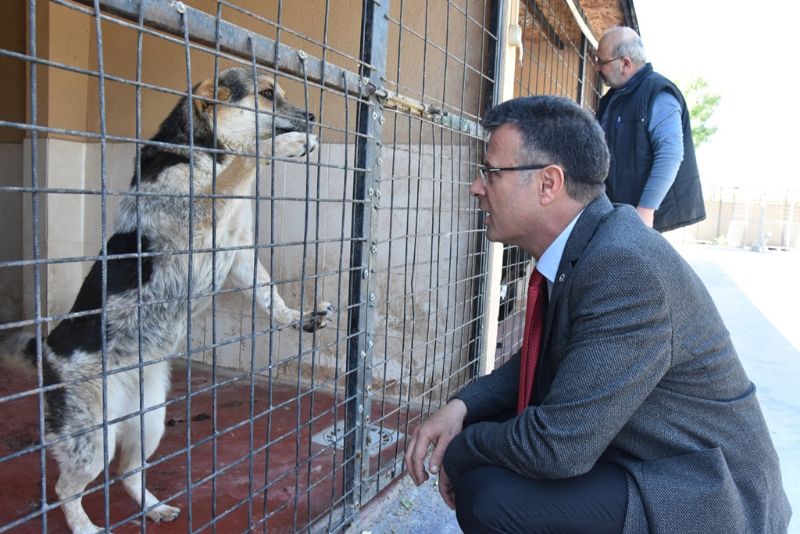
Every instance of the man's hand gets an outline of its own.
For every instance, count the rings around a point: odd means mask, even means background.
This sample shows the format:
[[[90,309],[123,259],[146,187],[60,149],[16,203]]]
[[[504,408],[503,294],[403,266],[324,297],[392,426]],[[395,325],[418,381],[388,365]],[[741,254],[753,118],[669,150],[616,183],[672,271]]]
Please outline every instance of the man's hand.
[[[646,226],[652,228],[654,221],[654,215],[655,209],[640,207],[636,207],[636,211],[639,216]]]
[[[434,474],[440,473],[441,463],[448,444],[462,429],[467,409],[463,401],[457,399],[452,401],[415,429],[407,446],[405,458],[407,470],[417,487],[429,478],[424,466],[424,460],[431,444],[436,445],[429,461],[429,471]],[[440,491],[446,502],[450,505],[441,485],[444,478],[449,489],[449,495],[452,495],[452,485],[442,469],[441,471],[440,480]]]
[[[439,473],[438,482],[438,489],[444,501],[450,509],[455,509],[455,499],[454,488],[444,469],[441,469]]]

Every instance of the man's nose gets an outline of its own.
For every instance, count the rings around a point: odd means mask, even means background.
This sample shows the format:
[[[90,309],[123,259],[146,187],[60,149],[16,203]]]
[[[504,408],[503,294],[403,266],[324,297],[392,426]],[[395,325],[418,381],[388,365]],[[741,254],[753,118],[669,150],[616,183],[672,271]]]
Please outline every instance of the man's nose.
[[[482,178],[478,174],[474,179],[469,188],[470,195],[475,196],[480,196],[485,194],[485,189]]]

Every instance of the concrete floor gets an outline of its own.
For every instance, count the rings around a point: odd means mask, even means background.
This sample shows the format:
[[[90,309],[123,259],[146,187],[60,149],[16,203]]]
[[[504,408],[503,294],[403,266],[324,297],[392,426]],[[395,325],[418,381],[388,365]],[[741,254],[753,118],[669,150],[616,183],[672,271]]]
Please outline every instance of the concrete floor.
[[[780,252],[759,253],[736,249],[724,249],[694,245],[678,245],[679,249],[705,283],[716,303],[730,332],[740,357],[751,379],[757,386],[758,396],[780,458],[784,484],[794,511],[788,534],[800,534],[800,403],[800,281],[800,253]],[[460,532],[452,511],[443,504],[433,481],[429,481],[417,489],[406,475],[380,498],[363,510],[359,520],[348,529],[348,534],[432,534]]]

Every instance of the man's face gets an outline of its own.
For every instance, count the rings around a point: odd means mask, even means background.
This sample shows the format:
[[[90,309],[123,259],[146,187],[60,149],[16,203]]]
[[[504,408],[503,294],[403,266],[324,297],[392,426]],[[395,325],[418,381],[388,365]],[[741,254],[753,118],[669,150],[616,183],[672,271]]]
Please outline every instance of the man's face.
[[[526,215],[534,206],[535,199],[534,190],[535,175],[527,180],[524,177],[533,171],[502,171],[489,174],[486,185],[479,174],[470,186],[470,193],[478,199],[480,209],[485,211],[484,223],[489,240],[509,244],[520,244],[531,230],[528,224]],[[502,125],[491,134],[484,160],[485,166],[494,168],[513,167],[528,163],[519,161],[519,151],[522,141],[520,132],[514,126]]]
[[[625,84],[626,80],[623,70],[624,64],[624,58],[618,58],[613,55],[613,48],[608,41],[601,41],[597,51],[595,69],[605,84],[612,88],[618,88]]]

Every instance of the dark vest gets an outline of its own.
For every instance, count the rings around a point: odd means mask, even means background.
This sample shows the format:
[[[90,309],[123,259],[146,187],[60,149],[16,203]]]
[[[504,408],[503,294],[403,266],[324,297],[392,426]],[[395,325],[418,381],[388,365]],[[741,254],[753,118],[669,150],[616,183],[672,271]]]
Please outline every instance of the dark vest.
[[[635,74],[623,88],[609,90],[601,99],[597,111],[597,118],[601,119],[606,109],[608,114],[604,126],[611,157],[609,173],[606,184],[608,198],[613,202],[637,206],[651,170],[654,154],[648,132],[652,104],[655,96],[662,90],[668,90],[680,103],[683,134],[683,160],[678,170],[676,178],[654,216],[654,228],[661,232],[699,222],[706,216],[691,130],[689,115],[686,103],[679,89],[668,79],[653,71],[652,66],[648,63]]]

